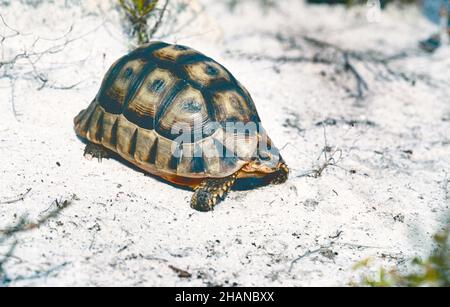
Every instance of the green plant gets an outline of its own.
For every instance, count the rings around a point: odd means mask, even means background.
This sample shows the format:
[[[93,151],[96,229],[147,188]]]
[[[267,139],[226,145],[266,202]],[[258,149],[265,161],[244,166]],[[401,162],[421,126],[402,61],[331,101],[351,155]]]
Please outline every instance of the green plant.
[[[434,241],[437,247],[425,260],[417,258],[413,259],[412,263],[414,267],[414,272],[405,274],[401,274],[396,270],[387,271],[384,267],[380,269],[376,277],[364,275],[361,283],[356,285],[375,287],[421,287],[425,286],[444,287],[450,287],[450,254],[449,250],[450,244],[449,240],[450,232],[448,228],[446,230],[434,236]],[[365,259],[355,266],[356,270],[370,267],[370,259]]]
[[[161,0],[118,0],[120,6],[125,13],[127,19],[131,26],[131,35],[136,37],[138,45],[141,45],[149,42],[150,38],[156,33],[161,23],[170,0],[166,0],[164,6],[160,9],[156,8]],[[151,28],[149,28],[148,22],[151,17],[156,17],[156,20]],[[159,15],[156,13],[159,12]]]

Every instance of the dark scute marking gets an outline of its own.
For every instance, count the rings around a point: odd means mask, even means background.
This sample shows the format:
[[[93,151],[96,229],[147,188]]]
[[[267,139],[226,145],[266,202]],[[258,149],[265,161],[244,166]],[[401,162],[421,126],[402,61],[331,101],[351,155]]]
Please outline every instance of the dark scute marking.
[[[112,127],[111,134],[111,146],[115,147],[117,146],[117,142],[118,126],[119,122],[118,124],[119,119],[117,118]]]
[[[115,114],[119,114],[121,112],[117,110],[122,108],[119,102],[113,100],[109,97],[107,93],[116,79],[118,74],[119,74],[123,67],[128,62],[127,55],[121,59],[119,61],[109,72],[104,81],[97,96],[97,99],[104,108],[108,112]]]
[[[216,148],[219,155],[219,157],[223,157],[224,155],[225,149],[225,145],[224,147],[223,143],[218,140],[214,139],[214,144]]]
[[[235,167],[237,162],[237,158],[234,154],[233,156],[226,156],[222,158],[223,163],[227,166],[231,168]]]
[[[182,110],[183,110],[189,113],[197,113],[201,111],[202,110],[202,106],[198,101],[194,100],[187,100],[182,103]]]
[[[100,105],[104,108],[106,112],[113,114],[121,114],[122,112],[122,108],[123,108],[120,102],[111,98],[105,93],[105,94],[100,95],[98,99]]]
[[[165,87],[165,81],[161,79],[157,79],[149,86],[149,90],[153,92],[159,93],[163,91]]]
[[[111,87],[118,77],[124,66],[132,60],[141,59],[145,60],[150,59],[153,52],[169,45],[168,43],[159,42],[149,46],[145,48],[139,48],[125,56],[120,59],[110,70],[104,81],[100,90],[97,96],[100,103],[105,109],[108,113],[119,114],[122,112],[122,106],[117,102],[108,97],[107,92]]]
[[[217,121],[216,118],[216,112],[212,102],[213,102],[213,93],[205,88],[204,86],[197,82],[189,78],[184,70],[185,69],[181,69],[177,68],[179,70],[174,72],[189,85],[193,88],[199,91],[202,95],[205,102],[205,104],[209,118],[212,121]],[[166,68],[169,69],[171,68]]]
[[[188,82],[190,78],[189,77],[183,65],[180,65],[180,61],[174,62],[167,60],[162,59],[157,57],[154,57],[150,60],[153,61],[159,68],[163,69],[168,70],[178,77],[186,82]]]
[[[250,116],[250,120],[253,122],[260,122],[260,119],[253,101],[251,97],[245,93],[245,92],[238,84],[235,78],[231,74],[232,82],[225,79],[222,79],[215,81],[207,87],[207,90],[212,93],[224,92],[229,91],[233,91],[243,98],[245,105],[240,105],[240,111],[247,113],[249,110]]]
[[[240,121],[240,118],[239,118],[235,116],[231,116],[227,118],[225,123],[235,123]]]
[[[204,99],[207,112],[210,120],[214,122],[216,122],[217,121],[216,112],[213,101],[214,101],[213,94],[213,93],[208,90],[204,88],[199,88],[200,92],[201,92]]]
[[[216,80],[211,83],[210,84],[207,88],[207,90],[208,90],[215,93],[218,92],[223,92],[231,90],[236,90],[236,85],[228,80],[223,78]]]
[[[173,88],[172,87],[171,91],[164,99],[161,103],[156,114],[155,119],[156,126],[158,126],[159,121],[160,121],[162,116],[166,113],[167,110],[173,102],[176,97],[183,89],[187,87],[187,82],[183,80],[177,82]]]
[[[260,122],[259,116],[255,106],[253,100],[250,95],[246,93],[237,80],[231,73],[229,70],[222,66],[221,66],[226,72],[230,76],[231,82],[226,80],[220,80],[214,83],[207,88],[211,91],[218,92],[234,89],[239,95],[243,97],[246,103],[248,108],[251,112],[251,120],[255,122]]]
[[[190,85],[201,92],[204,99],[208,115],[211,121],[217,122],[217,117],[216,115],[219,110],[216,107],[214,101],[214,94],[217,92],[228,91],[226,90],[234,89],[234,85],[229,81],[225,79],[220,79],[215,81],[206,88],[194,81],[189,81]]]
[[[129,152],[130,156],[134,157],[136,151],[136,147],[138,134],[138,129],[136,129],[131,139],[130,144]]]
[[[217,76],[219,72],[220,71],[216,68],[210,65],[207,65],[205,70],[208,75],[213,76]]]
[[[181,143],[176,149],[174,153],[173,153],[169,162],[169,168],[173,170],[177,170],[179,164],[181,160],[182,152],[182,150]]]
[[[194,157],[192,158],[191,167],[191,172],[194,173],[204,173],[205,171],[205,163],[203,155],[201,154],[200,147],[198,146],[196,146],[196,148],[194,152]]]
[[[185,143],[194,143],[200,140],[210,136],[214,134],[217,130],[221,126],[220,123],[210,122],[206,122],[200,132],[200,129],[194,130],[194,127],[190,127],[190,130],[186,129],[174,130],[170,129],[166,130],[161,127],[156,127],[156,132],[160,135],[166,138],[171,140],[175,140],[183,134],[183,139]]]
[[[89,115],[89,116],[86,122],[86,130],[87,132],[90,128],[92,124],[93,116],[95,112],[95,108],[93,108]]]
[[[185,65],[192,64],[200,62],[208,61],[212,61],[212,59],[203,54],[199,53],[195,53],[191,54],[187,54],[179,56],[176,62],[177,65]]]
[[[217,122],[213,121],[208,121],[210,122],[206,122],[203,127],[203,138],[209,137],[210,136],[214,134],[221,126],[221,124]]]
[[[142,69],[138,76],[137,76],[132,80],[127,92],[127,93],[123,107],[123,111],[127,109],[130,103],[136,96],[143,84],[149,74],[156,68],[156,64],[152,63],[153,62],[148,62]]]
[[[214,61],[204,55],[196,52],[195,54],[183,55],[178,58],[176,62],[166,60],[150,55],[146,56],[148,60],[156,64],[159,68],[169,70],[181,80],[179,83],[184,83],[184,86],[179,87],[175,86],[170,93],[164,100],[159,109],[155,118],[155,126],[159,134],[172,139],[170,132],[164,131],[160,131],[163,129],[158,129],[158,123],[165,112],[172,102],[178,92],[185,86],[189,85],[201,92],[206,102],[206,106],[209,118],[213,121],[217,121],[216,116],[217,109],[214,107],[213,98],[214,93],[222,91],[235,90],[245,98],[247,97],[243,90],[237,85],[237,82],[227,69],[223,67],[223,68],[230,76],[232,80],[231,82],[223,78],[215,81],[209,86],[206,88],[200,83],[190,78],[184,67],[184,64],[193,63],[200,61]],[[260,120],[253,105],[250,109],[255,111],[252,115],[252,120],[257,121]]]
[[[140,58],[147,58],[151,56],[153,52],[154,52],[170,45],[167,43],[161,42],[157,42],[146,47],[136,49],[128,55],[133,59]]]
[[[158,146],[159,139],[157,138],[156,138],[150,150],[148,162],[151,164],[155,164],[156,160],[156,158]]]
[[[104,133],[103,126],[104,112],[101,112],[101,113],[96,125],[97,125],[97,128],[95,138],[98,142],[102,142],[103,135]]]
[[[142,115],[134,111],[128,109],[124,111],[124,115],[129,121],[137,125],[142,128],[149,130],[153,130],[154,128],[154,119],[152,116],[146,115]]]
[[[128,67],[124,72],[122,75],[123,78],[125,79],[129,79],[133,76],[134,72],[132,68],[130,67]]]
[[[239,84],[239,83],[234,76],[230,74],[233,83],[235,84],[236,90],[239,94],[243,97],[248,109],[251,111],[251,120],[254,122],[259,122],[261,121],[256,108],[253,101],[252,97],[248,94],[243,89]]]
[[[237,159],[236,155],[232,150],[228,150],[223,143],[217,140],[214,140],[215,145],[219,154],[219,156],[225,165],[232,167],[236,166]]]

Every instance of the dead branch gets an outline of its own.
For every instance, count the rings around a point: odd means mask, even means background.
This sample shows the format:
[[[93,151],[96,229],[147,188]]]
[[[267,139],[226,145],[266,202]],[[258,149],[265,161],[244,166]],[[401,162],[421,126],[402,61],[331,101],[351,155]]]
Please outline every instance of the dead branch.
[[[308,251],[302,255],[292,261],[289,269],[288,272],[291,272],[293,267],[298,261],[302,260],[302,259],[319,252],[323,249],[321,248],[311,251]]]
[[[291,128],[297,130],[298,133],[302,133],[305,131],[302,127],[301,129],[300,121],[300,117],[298,113],[294,112],[290,112],[289,114],[293,117],[291,118],[287,118],[284,123],[283,126],[286,128]]]
[[[298,178],[309,177],[318,178],[322,176],[323,172],[330,167],[339,167],[338,164],[342,161],[343,157],[343,153],[341,149],[337,148],[329,147],[328,143],[326,131],[326,127],[327,126],[323,125],[324,133],[324,146],[317,159],[317,162],[321,160],[322,156],[324,157],[324,161],[315,168],[304,173],[296,177]]]
[[[18,80],[25,80],[40,83],[36,90],[41,90],[47,88],[57,90],[67,90],[74,89],[84,81],[75,82],[71,84],[58,84],[49,80],[49,77],[36,65],[46,56],[50,56],[62,52],[71,44],[89,35],[99,29],[103,23],[95,28],[77,36],[72,35],[74,29],[73,24],[63,35],[53,38],[49,38],[37,36],[32,43],[30,47],[11,55],[5,56],[4,42],[8,39],[15,37],[22,37],[32,35],[30,34],[24,34],[8,25],[3,17],[0,14],[0,25],[5,27],[13,34],[0,36],[0,45],[2,50],[0,60],[0,79],[5,79],[9,80],[11,109],[14,117],[17,121],[19,115],[16,108],[15,100],[15,85]],[[46,43],[44,47],[39,50],[39,46],[41,42],[56,42],[50,46]]]
[[[178,268],[172,265],[169,265],[169,268],[173,270],[178,276],[180,278],[188,278],[192,277],[192,274],[184,270]]]
[[[152,39],[160,27],[164,18],[164,16],[170,1],[168,0],[166,0],[164,5],[162,9],[160,11],[158,19],[149,34],[150,39],[151,37]]]
[[[418,51],[409,50],[405,50],[395,54],[387,55],[372,50],[368,50],[363,52],[346,49],[328,42],[315,38],[304,35],[288,36],[280,33],[264,32],[238,35],[238,39],[254,35],[262,35],[270,39],[274,39],[280,43],[285,50],[291,53],[297,53],[297,55],[286,55],[276,56],[264,54],[246,53],[239,53],[239,57],[246,57],[255,61],[267,61],[279,64],[296,63],[309,63],[320,64],[334,67],[338,73],[342,72],[351,77],[354,81],[354,89],[350,89],[344,86],[345,90],[350,92],[350,97],[360,100],[364,99],[370,90],[369,84],[364,75],[357,67],[359,65],[363,67],[375,77],[384,80],[399,80],[414,83],[416,79],[420,79],[423,77],[395,70],[391,66],[392,62],[414,55]],[[333,82],[337,81],[335,77],[331,77]],[[232,57],[233,53],[229,52]]]
[[[12,32],[14,32],[10,35],[1,35],[0,33],[0,42],[3,43],[6,39],[14,37],[20,35],[20,32],[17,30],[9,26],[2,15],[0,13],[0,20],[1,22],[6,28]]]
[[[37,221],[33,222],[29,221],[25,216],[22,216],[15,225],[7,227],[7,228],[0,230],[0,245],[17,235],[25,233],[38,228],[46,223],[51,219],[58,217],[61,212],[69,206],[71,202],[67,200],[61,201],[55,200],[45,214],[40,217]],[[14,240],[7,252],[0,260],[0,287],[5,286],[13,282],[41,278],[49,275],[67,265],[66,263],[42,272],[38,272],[30,276],[26,276],[11,277],[6,271],[4,267],[12,257],[18,245],[18,240]]]
[[[30,188],[28,188],[25,192],[16,197],[11,199],[12,200],[0,201],[0,204],[12,204],[18,202],[23,201],[28,194],[29,194],[32,189]]]
[[[327,118],[324,120],[316,123],[315,126],[324,126],[322,125],[331,126],[335,126],[339,124],[344,124],[352,127],[359,126],[363,125],[364,126],[374,127],[378,125],[374,122],[370,120],[359,120],[355,119],[335,118]]]
[[[31,222],[25,217],[21,217],[16,225],[7,228],[2,230],[0,228],[0,234],[3,237],[0,237],[0,242],[4,242],[7,238],[8,239],[14,235],[20,234],[38,228],[48,222],[50,219],[58,217],[59,214],[71,204],[71,201],[65,200],[63,201],[59,200],[55,200],[52,204],[50,208],[46,210],[46,213],[42,216],[35,222]]]
[[[343,54],[344,58],[344,68],[345,70],[350,72],[354,77],[356,81],[357,85],[356,94],[355,98],[360,99],[362,99],[366,90],[367,92],[369,88],[367,83],[355,67],[351,64],[348,53],[344,52]]]
[[[311,251],[309,250],[305,253],[292,261],[288,270],[288,273],[291,273],[292,270],[296,263],[297,263],[303,259],[318,253],[320,253],[329,250],[331,246],[332,248],[333,242],[329,243],[331,244],[326,245]]]

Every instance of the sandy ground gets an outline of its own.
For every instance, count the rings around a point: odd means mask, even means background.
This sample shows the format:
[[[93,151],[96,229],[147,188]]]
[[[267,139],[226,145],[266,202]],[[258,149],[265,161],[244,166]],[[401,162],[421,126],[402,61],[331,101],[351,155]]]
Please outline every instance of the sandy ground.
[[[194,212],[188,205],[192,193],[166,184],[114,160],[99,163],[82,158],[84,146],[73,133],[72,118],[92,100],[108,67],[131,47],[120,23],[120,15],[106,2],[93,1],[80,5],[75,1],[57,1],[53,4],[39,1],[0,1],[0,14],[9,27],[0,21],[2,62],[26,51],[13,65],[4,65],[0,71],[0,229],[16,223],[24,215],[34,222],[55,207],[54,199],[72,200],[71,206],[39,228],[1,243],[0,254],[6,253],[15,239],[19,242],[12,256],[4,265],[13,286],[102,286],[106,285],[175,286],[320,286],[347,285],[360,277],[351,267],[361,259],[373,258],[373,272],[381,265],[407,270],[410,258],[427,254],[432,247],[431,235],[443,227],[449,212],[450,118],[450,48],[442,48],[431,56],[417,50],[417,41],[430,35],[435,29],[413,8],[402,10],[392,7],[369,23],[366,6],[348,11],[341,7],[309,7],[298,1],[285,0],[280,7],[265,11],[253,1],[247,1],[231,12],[223,1],[193,1],[179,13],[172,7],[166,23],[158,34],[163,40],[189,45],[215,58],[226,66],[251,92],[266,128],[292,169],[292,176],[286,184],[249,191],[235,191],[211,213]],[[369,87],[358,99],[352,67],[358,71]],[[318,179],[307,175],[321,167],[325,160],[323,147],[330,149],[326,156],[335,158]],[[320,46],[305,40],[304,36],[328,42],[340,48]],[[190,272],[191,278],[181,278],[170,266]],[[31,189],[21,202],[4,203]],[[343,53],[349,54],[350,67],[345,65]],[[320,63],[310,61],[313,57],[331,60]]]

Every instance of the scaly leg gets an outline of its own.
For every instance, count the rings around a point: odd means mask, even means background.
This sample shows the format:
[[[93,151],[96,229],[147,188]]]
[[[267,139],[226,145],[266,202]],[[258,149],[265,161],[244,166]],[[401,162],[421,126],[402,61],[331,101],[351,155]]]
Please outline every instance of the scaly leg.
[[[224,178],[212,178],[204,180],[196,189],[195,187],[195,192],[191,200],[191,207],[196,210],[206,212],[213,210],[215,206],[222,200],[223,200],[232,187],[235,183],[237,178],[237,172],[231,176]]]
[[[91,160],[94,158],[97,158],[99,162],[102,162],[102,159],[107,159],[109,158],[109,154],[106,148],[101,145],[95,144],[90,142],[85,146],[84,156],[86,159]]]
[[[272,174],[270,176],[270,183],[273,184],[282,184],[286,182],[289,176],[289,169],[285,163],[283,162],[281,162],[278,167],[278,170]]]

